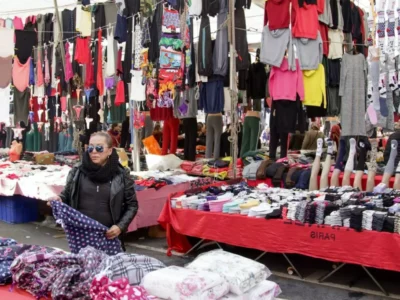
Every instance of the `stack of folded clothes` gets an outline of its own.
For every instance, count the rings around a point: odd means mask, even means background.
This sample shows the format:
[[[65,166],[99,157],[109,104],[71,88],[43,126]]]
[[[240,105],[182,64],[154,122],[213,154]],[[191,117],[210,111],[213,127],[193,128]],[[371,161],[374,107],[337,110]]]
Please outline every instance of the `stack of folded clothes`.
[[[396,213],[395,215],[394,230],[395,233],[400,233],[400,213]]]
[[[315,223],[318,224],[323,224],[324,220],[325,209],[326,203],[324,202],[316,202],[316,214]]]
[[[240,209],[240,214],[243,215],[248,215],[250,210],[250,208],[257,206],[260,204],[260,201],[256,199],[248,199],[248,200],[244,202],[245,203],[239,205]]]
[[[363,212],[362,224],[362,228],[365,230],[372,230],[373,217],[375,212],[376,211],[371,210],[367,210]]]
[[[351,212],[350,223],[350,228],[352,228],[356,230],[356,231],[360,231],[362,230],[362,226],[363,212],[365,211],[365,207],[361,206],[356,206],[358,207],[353,208]]]
[[[244,203],[244,199],[238,199],[230,202],[225,203],[223,206],[223,211],[224,213],[235,214],[240,214],[240,209],[239,205]]]
[[[296,201],[294,202],[289,202],[288,206],[287,219],[292,220],[296,220],[296,216],[295,218],[297,207],[300,203]]]
[[[387,214],[386,212],[382,212],[378,211],[374,213],[373,217],[372,226],[372,230],[378,231],[382,231],[383,229],[384,224]]]
[[[339,211],[333,211],[331,214],[325,217],[325,223],[326,225],[335,226],[342,226],[342,220]]]

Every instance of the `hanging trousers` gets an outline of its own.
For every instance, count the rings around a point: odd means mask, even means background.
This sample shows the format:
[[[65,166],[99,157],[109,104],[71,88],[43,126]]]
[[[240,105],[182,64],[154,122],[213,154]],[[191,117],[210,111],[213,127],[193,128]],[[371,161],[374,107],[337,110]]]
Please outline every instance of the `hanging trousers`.
[[[242,142],[241,149],[241,157],[244,157],[247,152],[257,150],[259,135],[260,137],[260,118],[253,116],[247,116],[244,121],[243,130]]]
[[[208,115],[207,117],[206,128],[206,158],[212,158],[214,157],[215,159],[219,158],[220,153],[221,133],[222,135],[223,124],[222,115]]]
[[[283,158],[287,156],[288,140],[288,133],[279,133],[277,127],[271,127],[270,130],[269,154],[269,156],[272,160],[276,158],[276,152],[279,142],[280,148],[280,158]]]
[[[183,121],[183,127],[185,136],[184,143],[184,159],[188,161],[195,161],[196,159],[196,152],[197,130],[197,118],[184,118]]]
[[[162,151],[162,155],[173,154],[175,154],[177,149],[178,136],[179,126],[179,119],[175,118],[171,118],[165,121],[164,120],[163,134]]]

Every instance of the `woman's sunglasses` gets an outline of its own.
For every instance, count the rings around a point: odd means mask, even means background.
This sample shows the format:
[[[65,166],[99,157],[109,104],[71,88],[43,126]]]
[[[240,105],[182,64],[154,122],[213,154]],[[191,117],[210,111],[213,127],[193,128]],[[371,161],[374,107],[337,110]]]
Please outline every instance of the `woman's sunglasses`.
[[[89,146],[87,149],[88,153],[92,153],[95,149],[97,151],[95,152],[102,153],[104,152],[104,146],[99,145],[97,146]]]

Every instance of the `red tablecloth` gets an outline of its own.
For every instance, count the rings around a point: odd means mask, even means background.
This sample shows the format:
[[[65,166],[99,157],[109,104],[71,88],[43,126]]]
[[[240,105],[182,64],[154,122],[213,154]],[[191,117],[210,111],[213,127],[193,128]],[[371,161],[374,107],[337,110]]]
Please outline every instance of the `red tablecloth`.
[[[272,186],[272,179],[268,178],[264,180],[247,180],[247,182],[251,187],[255,187],[259,184],[261,183],[265,183],[270,186]],[[367,175],[363,175],[362,180],[363,191],[364,190],[366,190],[368,177]],[[376,175],[375,178],[375,186],[382,182],[382,175]],[[393,187],[394,183],[395,177],[392,176],[389,183],[390,187]],[[354,183],[355,174],[351,174],[350,180],[352,186]],[[344,173],[339,174],[339,180],[341,186],[344,174]],[[331,172],[329,175],[329,184],[331,179],[332,174]],[[318,183],[320,182],[320,178],[318,178]]]
[[[151,226],[158,225],[158,217],[163,208],[164,204],[168,198],[170,194],[184,191],[190,189],[190,182],[173,185],[168,185],[156,190],[153,188],[141,191],[137,191],[136,195],[138,203],[138,212],[134,219],[131,223],[128,228],[128,232],[135,231],[139,228],[147,227]]]
[[[184,209],[172,209],[168,200],[158,220],[167,230],[167,238],[169,249],[184,253],[191,247],[185,236],[191,236],[224,243],[236,246],[249,248],[276,253],[294,253],[331,261],[349,263],[382,269],[400,271],[400,261],[398,257],[400,250],[400,234],[370,231],[356,232],[352,229],[338,228],[333,228],[329,226],[308,225],[291,223],[280,220],[270,220],[251,218],[245,216],[206,212]]]
[[[9,300],[29,300],[36,299],[35,297],[28,293],[24,291],[14,287],[10,293],[10,285],[6,285],[8,286],[0,286],[0,299]]]

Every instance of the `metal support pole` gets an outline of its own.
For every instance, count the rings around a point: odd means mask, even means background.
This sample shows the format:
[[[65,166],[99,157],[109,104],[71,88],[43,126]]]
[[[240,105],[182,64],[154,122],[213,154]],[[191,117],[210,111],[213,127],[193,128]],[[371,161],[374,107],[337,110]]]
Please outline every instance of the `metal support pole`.
[[[130,122],[131,140],[132,156],[133,166],[133,170],[137,172],[140,172],[141,168],[140,167],[140,158],[141,140],[140,133],[138,129],[137,129],[133,126],[134,122],[134,117],[135,101],[131,100],[130,101],[129,109],[130,113]]]
[[[235,37],[235,16],[234,18],[235,10],[235,0],[229,0],[229,22],[228,33],[230,49],[230,82],[231,104],[231,137],[230,135],[231,147],[232,160],[233,178],[235,179],[237,175],[237,169],[236,171],[238,151],[237,147],[237,138],[238,140],[237,131],[238,122],[237,107],[237,96],[236,73],[236,60]]]

